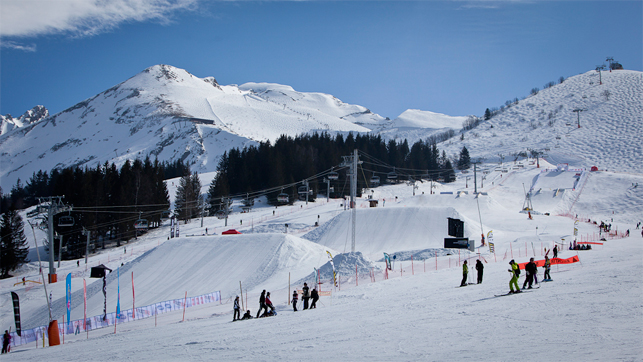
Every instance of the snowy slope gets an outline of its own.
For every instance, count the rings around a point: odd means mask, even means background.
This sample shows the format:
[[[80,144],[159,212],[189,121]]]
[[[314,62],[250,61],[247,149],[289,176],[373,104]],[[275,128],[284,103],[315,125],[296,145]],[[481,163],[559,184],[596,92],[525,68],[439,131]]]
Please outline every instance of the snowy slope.
[[[423,140],[432,135],[450,130],[459,130],[462,126],[467,117],[457,116],[450,116],[432,112],[413,109],[408,109],[392,121],[373,130],[381,134],[384,139],[395,139],[401,141],[406,139],[411,143],[415,142],[419,140]]]
[[[445,149],[449,155],[458,154],[463,146],[467,147],[472,158],[498,159],[499,153],[513,161],[513,154],[530,149],[542,151],[552,164],[563,163],[586,168],[596,165],[599,169],[643,173],[643,147],[640,141],[643,137],[643,73],[637,71],[619,70],[610,72],[602,72],[602,84],[599,83],[599,75],[595,70],[566,79],[562,84],[545,89],[511,106],[478,127],[465,133],[465,140],[454,139],[439,145],[439,149]],[[582,109],[579,115],[573,110]],[[580,116],[580,128],[578,128],[578,116]]]
[[[563,258],[579,255],[582,262],[552,267],[553,283],[543,283],[538,290],[515,296],[493,297],[508,290],[507,261],[512,258],[524,263],[531,256],[542,259],[542,247],[571,236],[575,220],[566,216],[534,214],[532,220],[520,212],[524,199],[523,188],[541,176],[541,170],[525,161],[525,166],[506,173],[492,171],[479,189],[487,194],[474,197],[462,178],[451,184],[437,184],[436,194],[430,194],[430,183],[421,183],[414,197],[411,187],[402,184],[375,188],[372,196],[380,200],[379,208],[367,209],[367,199],[358,200],[356,248],[376,263],[376,283],[362,273],[357,287],[348,261],[335,260],[337,269],[344,270],[341,287],[319,301],[317,310],[293,313],[288,303],[288,273],[295,288],[315,268],[328,269],[326,249],[335,254],[344,252],[350,223],[340,201],[319,198],[317,202],[276,208],[258,205],[247,214],[232,213],[226,227],[223,220],[207,217],[202,228],[198,220],[181,226],[182,238],[167,240],[169,226],[154,230],[132,243],[90,257],[90,265],[103,263],[114,269],[121,265],[121,308],[131,308],[131,271],[134,275],[138,307],[167,299],[221,290],[224,303],[187,308],[184,322],[181,312],[167,313],[154,318],[118,325],[116,335],[112,326],[76,336],[66,335],[66,343],[55,350],[85,360],[125,359],[150,360],[185,360],[222,359],[269,360],[290,358],[352,360],[450,360],[454,358],[515,360],[517,344],[523,354],[551,360],[638,360],[643,353],[643,307],[637,275],[643,272],[643,249],[635,223],[643,220],[643,188],[631,184],[643,184],[643,176],[593,171],[582,188],[568,190],[569,178],[555,176],[546,181],[551,188],[566,188],[565,195],[551,201],[551,207],[580,216],[579,235],[597,234],[597,227],[581,220],[608,221],[616,229],[633,231],[630,238],[608,240],[591,251],[560,251]],[[396,263],[389,280],[383,280],[381,255],[371,255],[382,251],[399,252],[439,248],[439,239],[446,236],[446,216],[457,216],[465,220],[466,233],[476,241],[481,219],[484,232],[493,231],[496,255],[487,248],[478,249],[486,261],[483,284],[457,289],[462,275],[458,260],[477,255],[454,251],[424,261],[416,257],[413,271],[409,259]],[[23,275],[33,279],[35,263],[11,280],[0,280],[0,324],[12,326],[9,290],[20,294],[24,329],[41,324],[48,319],[41,285],[30,289],[12,284]],[[238,294],[241,280],[252,312],[256,312],[259,291],[270,290],[279,313],[278,317],[231,324],[231,296]],[[19,345],[3,360],[41,360],[54,350]],[[88,316],[102,313],[101,282],[89,279]],[[72,320],[82,315],[82,278],[72,278]],[[64,282],[47,286],[54,296],[54,316],[60,320],[64,312]],[[108,277],[108,311],[115,310],[117,281],[115,273]],[[203,236],[205,227],[216,234],[232,226],[247,235]],[[58,276],[84,269],[72,261],[63,262]],[[285,223],[297,226],[276,235],[276,227]],[[329,290],[327,279],[321,288]]]

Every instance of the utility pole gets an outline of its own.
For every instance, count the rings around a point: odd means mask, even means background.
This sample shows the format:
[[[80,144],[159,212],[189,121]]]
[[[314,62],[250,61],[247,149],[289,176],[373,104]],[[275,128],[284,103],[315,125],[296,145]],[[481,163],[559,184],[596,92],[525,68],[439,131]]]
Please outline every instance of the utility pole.
[[[342,164],[343,167],[349,166],[350,182],[350,204],[352,220],[352,235],[351,252],[355,252],[355,239],[356,217],[356,204],[355,204],[357,184],[357,167],[361,162],[358,161],[358,153],[357,149],[355,149],[352,156],[341,156],[344,160]]]
[[[86,244],[85,263],[87,266],[88,261],[89,245],[91,232],[88,230],[84,228],[83,229],[82,234],[87,236]]]
[[[480,162],[472,162],[474,166],[474,194],[477,194],[477,164]]]
[[[43,203],[48,202],[47,211],[47,229],[49,248],[49,270],[48,279],[49,283],[53,283],[57,282],[56,270],[54,266],[54,246],[55,242],[54,233],[54,216],[58,213],[71,210],[71,207],[65,206],[61,203],[64,196],[55,196],[51,197],[39,198],[39,203]]]
[[[580,112],[585,111],[584,109],[575,109],[572,111],[577,113],[577,120],[578,128],[581,128],[580,123]]]

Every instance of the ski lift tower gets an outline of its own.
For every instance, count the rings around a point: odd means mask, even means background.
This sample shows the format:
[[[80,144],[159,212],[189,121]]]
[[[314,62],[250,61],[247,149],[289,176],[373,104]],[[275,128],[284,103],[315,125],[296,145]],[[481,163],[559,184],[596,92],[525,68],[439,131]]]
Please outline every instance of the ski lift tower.
[[[572,111],[577,113],[577,120],[578,128],[581,128],[580,123],[580,112],[585,111],[585,109],[583,109],[577,108],[579,109],[575,109]]]
[[[341,156],[344,160],[342,164],[343,167],[349,167],[350,183],[350,204],[352,219],[352,235],[351,252],[355,252],[355,239],[356,217],[356,208],[355,201],[356,197],[357,181],[357,166],[362,163],[358,159],[358,153],[357,149],[355,149],[352,156]]]
[[[39,198],[39,203],[48,203],[47,207],[47,230],[49,246],[49,269],[48,280],[50,284],[57,282],[57,277],[56,270],[54,266],[54,216],[59,213],[71,211],[71,207],[64,205],[61,200],[65,197],[63,196],[56,196],[52,197]]]

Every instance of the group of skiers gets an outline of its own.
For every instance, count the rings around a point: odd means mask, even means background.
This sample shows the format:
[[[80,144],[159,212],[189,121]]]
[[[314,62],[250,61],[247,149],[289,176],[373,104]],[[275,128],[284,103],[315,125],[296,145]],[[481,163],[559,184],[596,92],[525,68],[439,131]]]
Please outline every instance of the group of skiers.
[[[312,299],[312,302],[310,306],[310,310],[316,308],[316,303],[319,299],[319,295],[315,286],[311,292],[306,282],[302,288],[302,292],[303,310],[309,309],[309,299]],[[297,307],[298,295],[297,290],[295,290],[291,301],[293,306],[293,310],[297,312]]]
[[[524,282],[522,288],[532,289],[534,283],[538,285],[537,272],[537,266],[532,256],[529,262],[525,265],[526,277]],[[508,270],[511,274],[511,278],[509,283],[510,293],[520,293],[521,291],[518,285],[518,281],[520,274],[520,267],[513,259],[509,262],[510,268]],[[545,257],[544,270],[544,281],[551,281],[550,271],[551,269],[551,261],[547,255]],[[479,258],[476,262],[477,278],[477,284],[482,283],[484,266]],[[468,267],[468,263],[466,259],[463,263],[463,276],[460,287],[467,285]],[[555,246],[554,250],[557,257],[557,248]]]
[[[525,266],[526,277],[521,289],[533,289],[533,283],[538,284],[537,273],[537,266],[532,256],[529,262]],[[509,293],[520,293],[521,291],[518,285],[518,279],[520,275],[520,267],[513,259],[509,262],[510,268],[508,270],[511,274],[511,278],[509,283],[510,291]],[[552,281],[550,274],[551,266],[551,261],[546,254],[545,257],[545,261],[543,268],[545,269],[543,281]]]
[[[259,310],[254,318],[258,318],[272,316],[276,316],[277,312],[270,299],[270,292],[263,290],[259,299]],[[311,291],[305,282],[302,291],[303,310],[309,309],[309,298],[312,299],[310,309],[316,308],[316,303],[320,298],[315,286]],[[241,297],[237,296],[235,297],[233,309],[234,310],[233,321],[249,319],[253,318],[249,309],[241,318],[240,313],[241,308],[239,302]],[[296,289],[293,293],[293,297],[292,302],[294,311],[297,311],[298,294]]]
[[[478,284],[482,283],[484,267],[480,259],[478,259],[475,267],[477,271],[477,284]],[[460,286],[466,286],[467,284],[468,268],[467,260],[465,260],[463,264],[463,278]]]

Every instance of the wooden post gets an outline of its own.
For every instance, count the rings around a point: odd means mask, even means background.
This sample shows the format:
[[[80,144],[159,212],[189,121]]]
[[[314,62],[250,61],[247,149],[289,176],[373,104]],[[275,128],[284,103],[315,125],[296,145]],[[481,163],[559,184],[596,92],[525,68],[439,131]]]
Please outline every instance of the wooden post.
[[[185,313],[186,306],[187,302],[187,291],[185,292],[184,305],[183,316],[183,320],[181,321],[184,321]]]
[[[239,281],[240,287],[240,295],[242,306],[242,310],[246,311],[245,310],[243,299],[243,293],[241,281]]]

